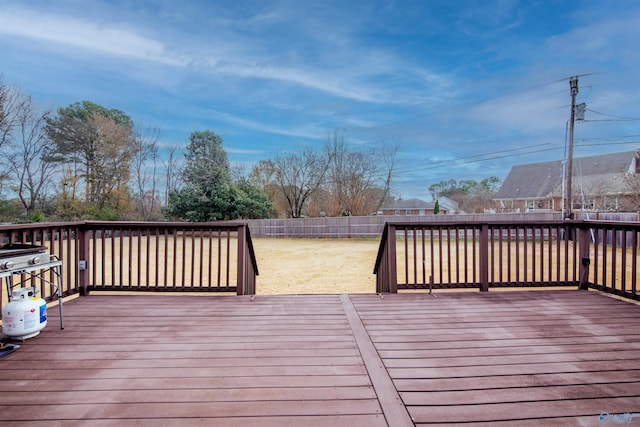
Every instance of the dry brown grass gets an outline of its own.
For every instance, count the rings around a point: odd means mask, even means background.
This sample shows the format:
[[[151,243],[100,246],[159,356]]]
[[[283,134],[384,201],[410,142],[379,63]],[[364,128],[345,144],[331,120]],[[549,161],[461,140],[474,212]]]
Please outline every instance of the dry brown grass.
[[[375,293],[375,276],[373,272],[379,241],[378,239],[288,239],[254,238],[253,242],[260,274],[257,278],[257,294],[307,294],[350,293]]]
[[[344,293],[375,293],[375,277],[373,270],[379,243],[378,239],[352,239],[252,238],[258,266],[257,294],[321,294]],[[184,277],[188,286],[191,286],[190,274],[196,272],[195,280],[200,280],[198,273],[200,264],[197,257],[194,265],[192,265],[190,252],[195,249],[205,259],[213,261],[214,281],[216,276],[217,254],[215,241],[212,254],[207,239],[201,247],[200,239],[186,241],[186,248],[187,257],[183,257],[182,241],[178,243],[174,254],[173,245],[169,245],[166,253],[163,238],[158,245],[152,237],[150,244],[151,254],[159,251],[160,266],[141,272],[142,280],[146,280],[147,274],[151,283],[164,280],[164,259],[170,260],[170,265],[167,271],[167,282],[176,281],[179,287]],[[105,283],[112,283],[112,259],[111,242],[107,240],[105,249],[98,248],[98,259],[104,261],[94,264],[99,281],[104,269]],[[134,264],[129,272],[126,268],[123,274],[122,280],[125,284],[131,274],[137,281],[137,257],[130,259]],[[230,243],[231,263],[235,263],[236,241],[234,237]],[[228,278],[232,284],[236,282],[236,269],[234,265],[230,270]],[[123,251],[123,259],[129,259],[129,251],[137,252],[136,248],[131,249],[126,245]],[[116,239],[115,255],[118,260],[120,240]],[[227,281],[224,266],[221,272],[223,284]],[[144,266],[147,261],[147,255],[143,254],[141,260]],[[119,271],[116,269],[115,281],[120,282]],[[202,280],[205,284],[208,280],[206,270]],[[150,255],[150,261],[154,263],[155,255]],[[142,241],[142,248],[146,247],[146,241]]]

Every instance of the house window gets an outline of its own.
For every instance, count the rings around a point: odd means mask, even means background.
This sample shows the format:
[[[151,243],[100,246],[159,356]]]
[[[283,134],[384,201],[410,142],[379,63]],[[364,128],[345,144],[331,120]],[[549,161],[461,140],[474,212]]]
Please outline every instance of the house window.
[[[407,209],[406,211],[406,215],[411,215],[412,214],[410,209]]]
[[[400,216],[401,214],[401,210],[395,210],[395,214],[396,216]]]
[[[603,204],[604,206],[604,210],[607,211],[617,211],[618,209],[618,197],[616,196],[604,196]]]
[[[572,203],[573,207],[572,208],[576,210],[594,211],[594,199],[592,198],[586,198],[583,200],[575,201]]]
[[[527,200],[526,203],[526,208],[527,210],[534,209],[535,207],[535,201],[533,200]]]

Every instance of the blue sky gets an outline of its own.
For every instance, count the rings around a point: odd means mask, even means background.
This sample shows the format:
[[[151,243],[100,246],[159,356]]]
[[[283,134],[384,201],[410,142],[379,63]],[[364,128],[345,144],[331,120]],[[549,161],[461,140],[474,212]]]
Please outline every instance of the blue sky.
[[[210,129],[221,136],[231,161],[250,167],[254,162],[305,145],[321,147],[330,131],[341,130],[353,147],[378,147],[382,142],[399,145],[394,187],[395,196],[429,199],[428,186],[442,180],[482,179],[494,175],[504,180],[512,165],[563,159],[566,123],[570,116],[569,76],[580,75],[578,101],[587,103],[586,122],[576,124],[575,157],[637,149],[640,144],[640,2],[633,0],[568,1],[446,0],[237,0],[233,1],[117,0],[3,0],[0,4],[0,71],[6,83],[19,86],[45,108],[58,108],[85,99],[129,114],[139,129],[158,128],[163,146],[185,145],[192,131]]]

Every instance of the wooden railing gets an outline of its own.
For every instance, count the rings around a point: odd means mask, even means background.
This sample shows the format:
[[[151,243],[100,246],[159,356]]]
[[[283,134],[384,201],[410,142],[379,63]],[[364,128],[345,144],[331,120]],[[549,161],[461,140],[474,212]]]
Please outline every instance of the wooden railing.
[[[503,287],[551,287],[566,286],[597,289],[635,299],[640,299],[637,287],[638,241],[639,223],[588,221],[556,221],[536,222],[517,222],[409,223],[387,223],[383,233],[374,270],[376,277],[376,292],[383,293],[409,289],[477,288],[482,291]]]
[[[79,285],[81,293],[97,290],[204,292],[235,292],[239,295],[255,294],[255,280],[258,270],[249,230],[246,224],[233,222],[201,223],[152,223],[96,222],[91,221],[82,229],[80,257],[79,261],[88,260],[89,270],[80,270]]]
[[[618,295],[635,299],[640,299],[640,278],[638,270],[640,260],[638,251],[640,227],[640,223],[629,223],[590,221],[581,227],[582,237],[591,245],[586,245],[589,249],[588,258],[583,258],[583,263],[589,263],[589,270],[588,281],[589,287]]]
[[[62,296],[77,294],[85,295],[93,290],[116,291],[230,292],[240,295],[255,294],[255,286],[258,269],[249,229],[245,223],[231,222],[199,223],[163,223],[100,222],[91,221],[70,223],[10,225],[0,226],[0,244],[25,243],[46,246],[50,254],[62,260]],[[50,287],[43,280],[29,279],[37,282],[26,284],[37,286],[45,299],[52,300]],[[7,299],[4,283],[0,289],[3,305]]]

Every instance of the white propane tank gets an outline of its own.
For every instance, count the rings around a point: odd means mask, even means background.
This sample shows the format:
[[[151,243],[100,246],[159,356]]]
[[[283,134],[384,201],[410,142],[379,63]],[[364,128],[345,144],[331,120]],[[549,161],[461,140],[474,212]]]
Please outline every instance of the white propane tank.
[[[41,330],[45,328],[47,324],[46,302],[41,298],[35,296],[36,293],[34,287],[18,288],[12,292],[11,301],[4,306],[2,310],[2,327],[3,333],[7,336],[19,339],[25,339],[33,337],[39,334]]]

